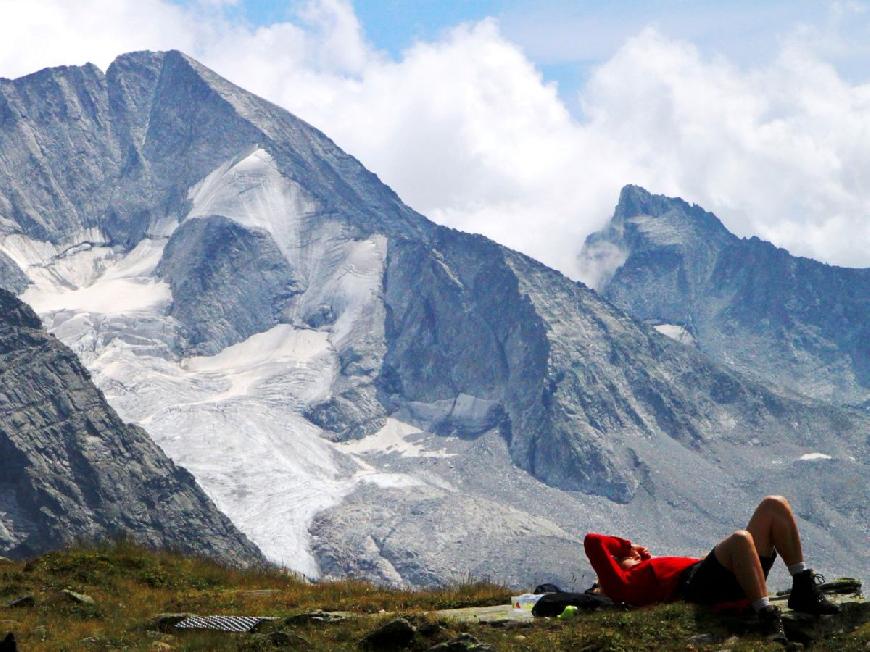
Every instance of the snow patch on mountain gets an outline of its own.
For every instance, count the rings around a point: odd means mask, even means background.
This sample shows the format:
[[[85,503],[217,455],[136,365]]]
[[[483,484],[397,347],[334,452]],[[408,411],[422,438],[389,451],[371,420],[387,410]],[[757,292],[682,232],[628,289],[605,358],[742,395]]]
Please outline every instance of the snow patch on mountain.
[[[830,455],[822,453],[816,452],[803,454],[797,461],[810,461],[829,460],[834,459]]]
[[[171,299],[169,286],[151,276],[163,250],[163,240],[144,239],[129,253],[120,252],[102,243],[100,233],[88,233],[81,236],[95,238],[70,247],[61,248],[50,243],[35,241],[20,234],[7,235],[0,243],[0,250],[11,258],[20,266],[32,283],[22,295],[22,299],[40,313],[68,310],[107,314],[126,314],[134,312],[161,310]]]
[[[674,340],[684,344],[693,345],[695,344],[695,339],[691,333],[685,328],[682,326],[674,324],[660,324],[653,327],[656,331]]]
[[[215,401],[254,394],[257,388],[273,376],[281,373],[290,366],[300,367],[311,363],[316,365],[317,357],[329,356],[330,350],[327,333],[311,330],[294,328],[283,323],[263,333],[257,334],[238,344],[227,348],[213,356],[192,357],[181,361],[181,369],[230,380],[230,387],[224,392],[214,397]],[[332,373],[319,375],[326,382],[312,383],[308,386],[298,388],[308,402],[328,393]]]
[[[381,454],[396,453],[404,457],[432,458],[437,457],[453,457],[456,453],[449,453],[443,448],[430,449],[425,444],[430,442],[431,434],[427,437],[425,433],[413,425],[390,417],[383,428],[376,433],[362,439],[346,442],[338,445],[339,449],[349,453],[364,454],[368,453]]]
[[[626,221],[633,224],[651,241],[659,245],[677,245],[683,243],[686,239],[685,234],[668,221],[648,215],[635,215]]]
[[[304,219],[316,211],[316,204],[301,187],[280,173],[271,154],[257,147],[254,151],[238,160],[230,160],[221,165],[190,190],[188,197],[192,203],[187,219],[217,215],[222,215],[248,228],[264,230],[271,234],[283,254],[291,261],[297,258],[300,241],[301,226]]]

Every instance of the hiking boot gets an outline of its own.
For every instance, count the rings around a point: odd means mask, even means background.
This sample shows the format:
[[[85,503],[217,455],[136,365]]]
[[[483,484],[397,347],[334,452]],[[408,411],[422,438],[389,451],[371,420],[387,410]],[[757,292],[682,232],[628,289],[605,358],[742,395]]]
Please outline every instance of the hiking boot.
[[[784,644],[788,642],[785,632],[780,611],[775,605],[768,605],[756,611],[756,616],[758,620],[758,627],[759,631],[768,641],[782,643]]]
[[[828,599],[821,591],[819,586],[825,582],[824,577],[811,570],[807,570],[793,576],[793,585],[788,602],[788,607],[795,611],[816,615],[832,615],[840,612],[840,607]]]

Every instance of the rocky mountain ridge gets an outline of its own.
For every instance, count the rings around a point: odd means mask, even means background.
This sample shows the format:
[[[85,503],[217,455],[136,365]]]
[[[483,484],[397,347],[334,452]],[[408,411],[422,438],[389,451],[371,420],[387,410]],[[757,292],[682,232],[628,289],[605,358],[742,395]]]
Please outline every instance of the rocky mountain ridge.
[[[726,529],[742,525],[760,495],[781,492],[793,497],[809,541],[829,564],[850,560],[866,523],[866,413],[773,392],[639,323],[580,284],[488,239],[437,226],[402,204],[397,196],[324,135],[285,111],[234,86],[179,52],[123,54],[104,75],[92,67],[55,69],[0,84],[0,250],[28,280],[20,295],[42,315],[51,332],[77,352],[122,418],[144,426],[171,458],[188,468],[218,505],[273,560],[312,576],[360,575],[395,584],[418,585],[452,581],[488,567],[514,586],[540,580],[583,581],[581,535],[588,530],[619,532],[675,553],[702,553]],[[81,158],[86,168],[81,182],[70,167]],[[42,182],[25,184],[23,172]]]

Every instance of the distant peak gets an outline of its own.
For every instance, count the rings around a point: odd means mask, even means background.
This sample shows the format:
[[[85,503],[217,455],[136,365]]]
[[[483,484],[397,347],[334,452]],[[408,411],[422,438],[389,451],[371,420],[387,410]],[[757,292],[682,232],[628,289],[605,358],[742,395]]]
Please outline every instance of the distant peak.
[[[630,184],[623,187],[620,193],[616,214],[623,217],[630,217],[636,215],[649,215],[655,217],[659,216],[675,208],[691,208],[682,198],[675,198],[654,194],[639,186]]]
[[[647,199],[653,196],[652,194],[642,187],[634,184],[627,184],[622,189],[620,193],[620,203],[624,201],[639,200]]]
[[[159,51],[142,50],[140,51],[134,51],[122,54],[116,57],[110,65],[110,68],[120,66],[124,67],[145,65],[150,66],[158,64],[171,52]]]
[[[678,223],[689,224],[703,232],[712,233],[734,237],[714,214],[707,211],[695,204],[691,204],[678,197],[669,197],[665,195],[654,194],[639,186],[630,184],[623,187],[620,193],[619,201],[614,213],[614,220],[624,221],[637,216],[647,216],[655,218],[667,217]]]

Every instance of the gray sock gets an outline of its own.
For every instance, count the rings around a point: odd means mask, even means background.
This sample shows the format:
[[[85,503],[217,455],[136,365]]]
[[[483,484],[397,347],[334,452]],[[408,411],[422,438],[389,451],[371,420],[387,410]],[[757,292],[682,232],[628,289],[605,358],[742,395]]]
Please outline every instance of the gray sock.
[[[765,596],[751,603],[751,607],[757,612],[765,607],[769,606],[769,597]]]
[[[793,576],[810,569],[805,562],[802,561],[791,565],[787,566],[789,573]]]

